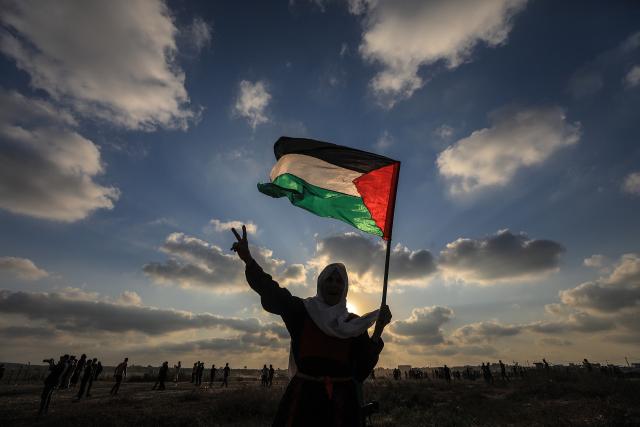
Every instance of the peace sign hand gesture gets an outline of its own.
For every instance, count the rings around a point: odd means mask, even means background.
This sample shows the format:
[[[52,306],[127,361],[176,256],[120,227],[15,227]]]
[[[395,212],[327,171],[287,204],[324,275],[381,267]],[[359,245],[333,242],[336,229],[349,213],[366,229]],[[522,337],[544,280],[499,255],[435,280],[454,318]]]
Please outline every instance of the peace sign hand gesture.
[[[252,259],[249,249],[248,245],[247,234],[245,225],[242,226],[242,238],[234,228],[231,229],[237,240],[237,241],[232,244],[231,250],[235,251],[238,255],[241,260],[245,262],[245,264],[249,263]]]

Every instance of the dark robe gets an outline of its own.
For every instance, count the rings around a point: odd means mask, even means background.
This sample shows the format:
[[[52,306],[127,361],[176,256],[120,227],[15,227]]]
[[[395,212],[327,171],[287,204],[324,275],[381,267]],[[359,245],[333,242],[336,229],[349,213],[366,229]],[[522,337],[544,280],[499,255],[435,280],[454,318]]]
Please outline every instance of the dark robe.
[[[361,408],[362,404],[361,393],[362,382],[367,378],[377,363],[379,354],[384,346],[381,338],[377,343],[370,339],[366,331],[357,337],[345,339],[328,336],[317,327],[307,312],[302,299],[294,296],[286,289],[279,286],[254,260],[246,265],[246,277],[249,284],[261,297],[262,306],[267,311],[281,316],[291,337],[291,350],[299,372],[289,383],[279,406],[273,426],[362,426]]]

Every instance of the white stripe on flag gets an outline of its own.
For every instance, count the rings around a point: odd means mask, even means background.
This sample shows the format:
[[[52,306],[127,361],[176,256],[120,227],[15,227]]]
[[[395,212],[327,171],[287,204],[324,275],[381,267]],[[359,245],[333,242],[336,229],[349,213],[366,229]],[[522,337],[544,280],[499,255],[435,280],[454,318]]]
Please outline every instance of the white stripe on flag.
[[[361,197],[353,181],[364,174],[340,167],[314,157],[300,154],[286,154],[280,158],[271,171],[270,176],[271,182],[280,175],[287,173],[294,175],[315,186],[329,190],[359,197]]]

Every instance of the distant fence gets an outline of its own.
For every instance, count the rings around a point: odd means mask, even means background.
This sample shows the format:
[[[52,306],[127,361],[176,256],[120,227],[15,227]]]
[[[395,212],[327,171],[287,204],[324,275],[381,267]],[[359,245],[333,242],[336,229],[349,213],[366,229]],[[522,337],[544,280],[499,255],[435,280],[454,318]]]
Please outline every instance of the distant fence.
[[[0,384],[32,384],[30,383],[41,384],[49,373],[49,367],[44,365],[18,364],[11,363],[13,364],[5,364],[5,372],[0,380]],[[102,380],[106,378],[105,371],[104,371],[98,376],[98,380]]]
[[[49,373],[49,367],[46,365],[33,365],[29,364],[7,363],[5,367],[4,375],[0,379],[0,384],[41,384]],[[159,367],[130,366],[127,372],[127,382],[152,382],[156,380],[159,371]],[[237,369],[231,371],[230,381],[237,382],[248,382],[259,381],[260,377],[260,371],[256,369]],[[108,381],[112,380],[114,367],[104,366],[98,380]],[[191,369],[183,369],[180,375],[180,382],[191,382]],[[276,371],[275,380],[287,378],[286,371]],[[210,370],[206,368],[202,380],[203,383],[209,383],[210,374]],[[175,377],[175,369],[170,369],[166,382],[172,382]],[[216,382],[222,381],[222,373],[220,369],[216,376]]]

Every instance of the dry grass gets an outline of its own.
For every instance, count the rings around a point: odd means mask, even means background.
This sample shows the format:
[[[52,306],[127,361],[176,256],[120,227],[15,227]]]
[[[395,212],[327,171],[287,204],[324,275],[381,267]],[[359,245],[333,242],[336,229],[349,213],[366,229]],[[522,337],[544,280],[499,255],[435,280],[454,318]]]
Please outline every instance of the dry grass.
[[[598,375],[586,376],[555,376],[551,378],[541,375],[505,384],[500,383],[490,386],[483,383],[462,381],[449,384],[425,380],[393,381],[382,379],[365,385],[366,400],[378,400],[381,404],[381,412],[372,417],[374,426],[427,426],[566,425],[605,426],[640,425],[640,380],[622,380]],[[40,418],[36,416],[39,400],[40,385],[0,386],[0,419],[3,426],[15,425],[116,426],[130,425],[141,426],[198,426],[202,425],[239,426],[263,426],[270,425],[285,384],[280,382],[270,389],[260,387],[258,381],[231,382],[229,389],[221,389],[217,384],[212,388],[194,389],[189,383],[181,383],[177,388],[171,383],[165,392],[151,391],[151,383],[124,383],[118,397],[110,397],[108,393],[111,383],[101,381],[94,384],[93,397],[74,403],[72,391],[55,391],[49,415]]]

